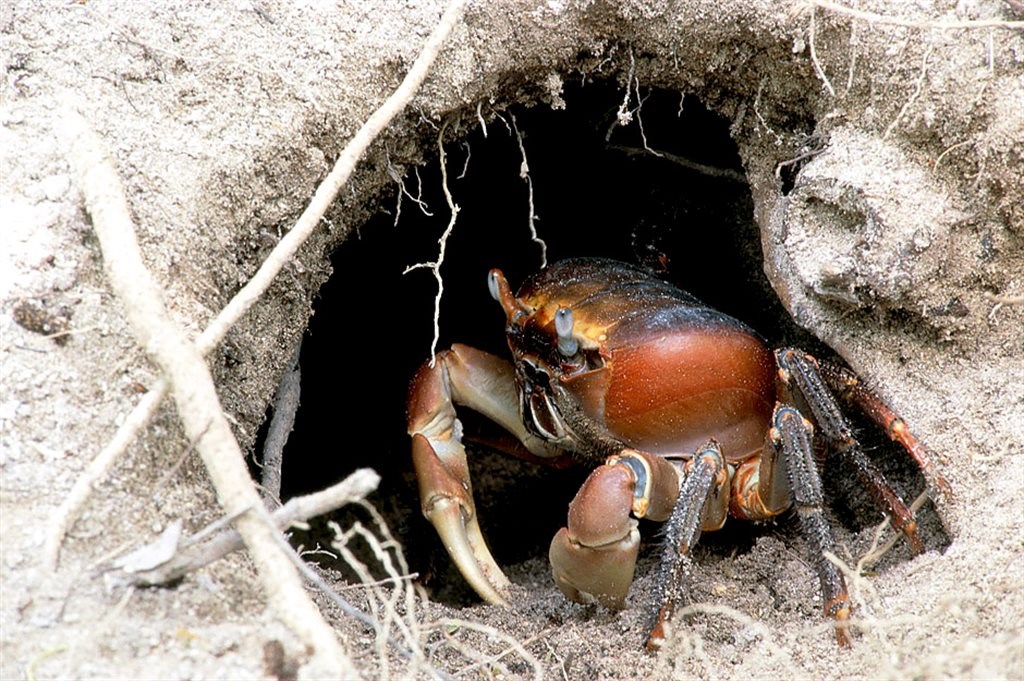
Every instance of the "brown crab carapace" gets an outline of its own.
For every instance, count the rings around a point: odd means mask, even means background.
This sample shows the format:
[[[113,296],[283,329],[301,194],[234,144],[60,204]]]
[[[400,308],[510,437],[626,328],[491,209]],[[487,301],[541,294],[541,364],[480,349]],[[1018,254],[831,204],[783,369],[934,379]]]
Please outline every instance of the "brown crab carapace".
[[[553,264],[530,277],[515,295],[500,271],[492,270],[487,284],[504,311],[512,362],[458,343],[425,363],[412,380],[408,405],[408,424],[423,510],[470,586],[489,603],[506,604],[509,582],[489,552],[478,524],[456,404],[475,410],[512,433],[534,456],[549,460],[570,455],[594,467],[569,507],[567,523],[552,539],[549,555],[556,584],[571,599],[621,609],[631,583],[640,540],[636,517],[667,522],[660,609],[648,638],[648,648],[659,645],[674,607],[684,600],[690,571],[689,553],[701,532],[720,529],[728,516],[764,521],[794,506],[820,580],[826,615],[835,620],[838,643],[847,645],[850,605],[843,574],[823,554],[835,550],[814,449],[814,437],[822,438],[832,454],[847,459],[917,553],[922,550],[913,513],[862,452],[836,400],[836,394],[878,422],[924,471],[930,490],[948,493],[948,486],[935,471],[928,451],[911,433],[904,422],[851,372],[789,347],[772,351],[752,329],[635,266],[604,259],[572,259]]]

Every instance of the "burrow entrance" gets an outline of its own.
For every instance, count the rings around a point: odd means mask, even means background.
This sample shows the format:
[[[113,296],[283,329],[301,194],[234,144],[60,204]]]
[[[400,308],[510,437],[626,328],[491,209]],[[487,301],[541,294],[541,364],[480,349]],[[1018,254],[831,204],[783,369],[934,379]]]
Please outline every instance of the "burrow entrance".
[[[832,353],[791,321],[763,274],[759,230],[753,219],[752,200],[728,120],[708,110],[695,97],[665,90],[644,91],[642,109],[631,99],[632,123],[619,125],[624,91],[612,82],[566,87],[564,111],[545,106],[512,109],[446,147],[448,185],[460,212],[444,258],[439,350],[457,341],[504,355],[503,315],[487,291],[486,272],[501,267],[514,288],[541,264],[541,249],[529,234],[529,186],[521,174],[520,138],[527,157],[538,235],[546,242],[548,262],[571,256],[605,256],[645,265],[710,304],[749,323],[773,344],[797,344],[825,357]],[[373,500],[404,547],[411,566],[434,598],[458,605],[477,601],[453,567],[431,527],[421,516],[405,428],[405,399],[409,378],[430,353],[436,283],[425,269],[402,275],[407,266],[437,258],[438,238],[450,220],[437,157],[406,174],[399,216],[397,190],[382,210],[336,251],[332,259],[334,274],[321,291],[302,349],[302,404],[285,453],[282,498],[315,491],[366,465],[380,472],[383,481]],[[512,565],[546,554],[549,539],[564,522],[566,507],[587,471],[554,471],[471,445],[470,464],[482,527],[499,564]],[[760,529],[732,522],[729,530],[705,538],[703,551],[724,556],[750,546]],[[852,527],[877,521],[877,513],[855,511],[856,504],[837,510],[843,523]],[[466,409],[459,412],[469,434],[486,432],[487,424]],[[912,472],[899,465],[887,472],[919,489]],[[315,529],[297,539],[309,548],[318,541]],[[643,528],[649,552],[655,545],[656,528]]]

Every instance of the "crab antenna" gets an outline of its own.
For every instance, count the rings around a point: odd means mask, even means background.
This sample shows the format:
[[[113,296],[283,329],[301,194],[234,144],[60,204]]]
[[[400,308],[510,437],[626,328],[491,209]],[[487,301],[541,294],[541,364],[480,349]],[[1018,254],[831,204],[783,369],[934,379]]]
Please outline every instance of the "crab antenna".
[[[555,318],[555,328],[558,339],[558,349],[561,354],[566,357],[572,357],[578,352],[579,344],[572,335],[574,323],[573,314],[571,308],[565,307],[561,307],[556,311]]]

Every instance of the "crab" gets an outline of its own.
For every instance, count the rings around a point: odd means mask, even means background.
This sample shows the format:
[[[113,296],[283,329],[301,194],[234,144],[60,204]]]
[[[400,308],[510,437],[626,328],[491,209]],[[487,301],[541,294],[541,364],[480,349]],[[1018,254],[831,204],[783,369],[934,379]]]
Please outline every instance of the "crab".
[[[508,604],[510,582],[489,551],[479,526],[456,405],[473,409],[510,432],[534,457],[555,463],[569,456],[593,468],[568,508],[568,520],[551,541],[549,556],[555,583],[569,599],[621,610],[633,579],[640,540],[637,518],[666,522],[657,610],[645,644],[652,650],[662,645],[673,613],[684,601],[692,574],[690,552],[702,532],[720,529],[728,517],[761,522],[794,507],[821,586],[825,616],[833,619],[838,644],[849,645],[850,600],[842,572],[824,554],[837,551],[821,485],[820,466],[845,458],[917,554],[923,550],[914,513],[863,453],[836,398],[862,411],[904,449],[934,489],[948,495],[948,485],[935,469],[931,452],[912,434],[906,423],[851,371],[790,347],[774,350],[752,329],[638,267],[612,260],[581,258],[557,262],[532,275],[515,295],[499,269],[489,271],[488,289],[504,310],[511,361],[458,343],[429,359],[412,378],[408,402],[408,429],[423,511],[469,585],[488,603]],[[815,456],[817,436],[828,450],[828,458]]]

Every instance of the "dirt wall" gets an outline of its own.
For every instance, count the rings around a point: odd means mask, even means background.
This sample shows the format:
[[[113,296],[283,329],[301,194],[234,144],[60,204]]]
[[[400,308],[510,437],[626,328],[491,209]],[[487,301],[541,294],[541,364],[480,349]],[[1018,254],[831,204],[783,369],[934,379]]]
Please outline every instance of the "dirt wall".
[[[620,86],[630,112],[650,87],[685,93],[727,119],[749,186],[769,281],[794,319],[841,356],[903,414],[939,457],[956,496],[943,509],[955,538],[946,551],[890,559],[858,594],[863,632],[852,649],[838,652],[821,618],[814,575],[797,546],[767,534],[730,561],[713,557],[694,593],[704,602],[732,606],[756,623],[704,614],[658,658],[639,651],[650,576],[642,574],[626,612],[614,614],[567,604],[551,586],[542,556],[510,568],[519,605],[509,611],[480,605],[457,613],[523,640],[553,678],[699,676],[1018,678],[1024,675],[1022,445],[1024,441],[1024,172],[1024,39],[1018,2],[859,3],[859,17],[820,3],[734,2],[472,2],[411,107],[372,148],[320,229],[210,360],[242,447],[253,445],[281,371],[331,270],[329,254],[393,199],[394,178],[433,158],[440,125],[454,143],[518,106],[574,107],[563,95],[565,83],[610,82]],[[399,82],[442,12],[440,3],[297,4],[270,0],[246,4],[92,2],[63,5],[20,1],[0,8],[0,56],[5,70],[0,105],[0,231],[3,247],[0,269],[0,474],[2,478],[2,673],[7,677],[250,677],[265,674],[263,644],[280,638],[292,656],[304,654],[267,613],[245,559],[235,556],[169,590],[109,593],[96,573],[104,554],[146,539],[176,517],[195,530],[219,515],[214,496],[168,405],[100,488],[68,539],[56,577],[38,570],[42,525],[155,376],[104,279],[99,251],[60,144],[61,106],[78,107],[110,145],[127,191],[147,264],[163,284],[172,317],[197,334],[250,275],[295,218],[351,134]],[[380,672],[372,638],[339,617],[342,640],[368,677]],[[854,563],[872,541],[867,530],[840,536]],[[42,336],[56,327],[73,331],[59,342]],[[25,321],[26,300],[41,312]]]

